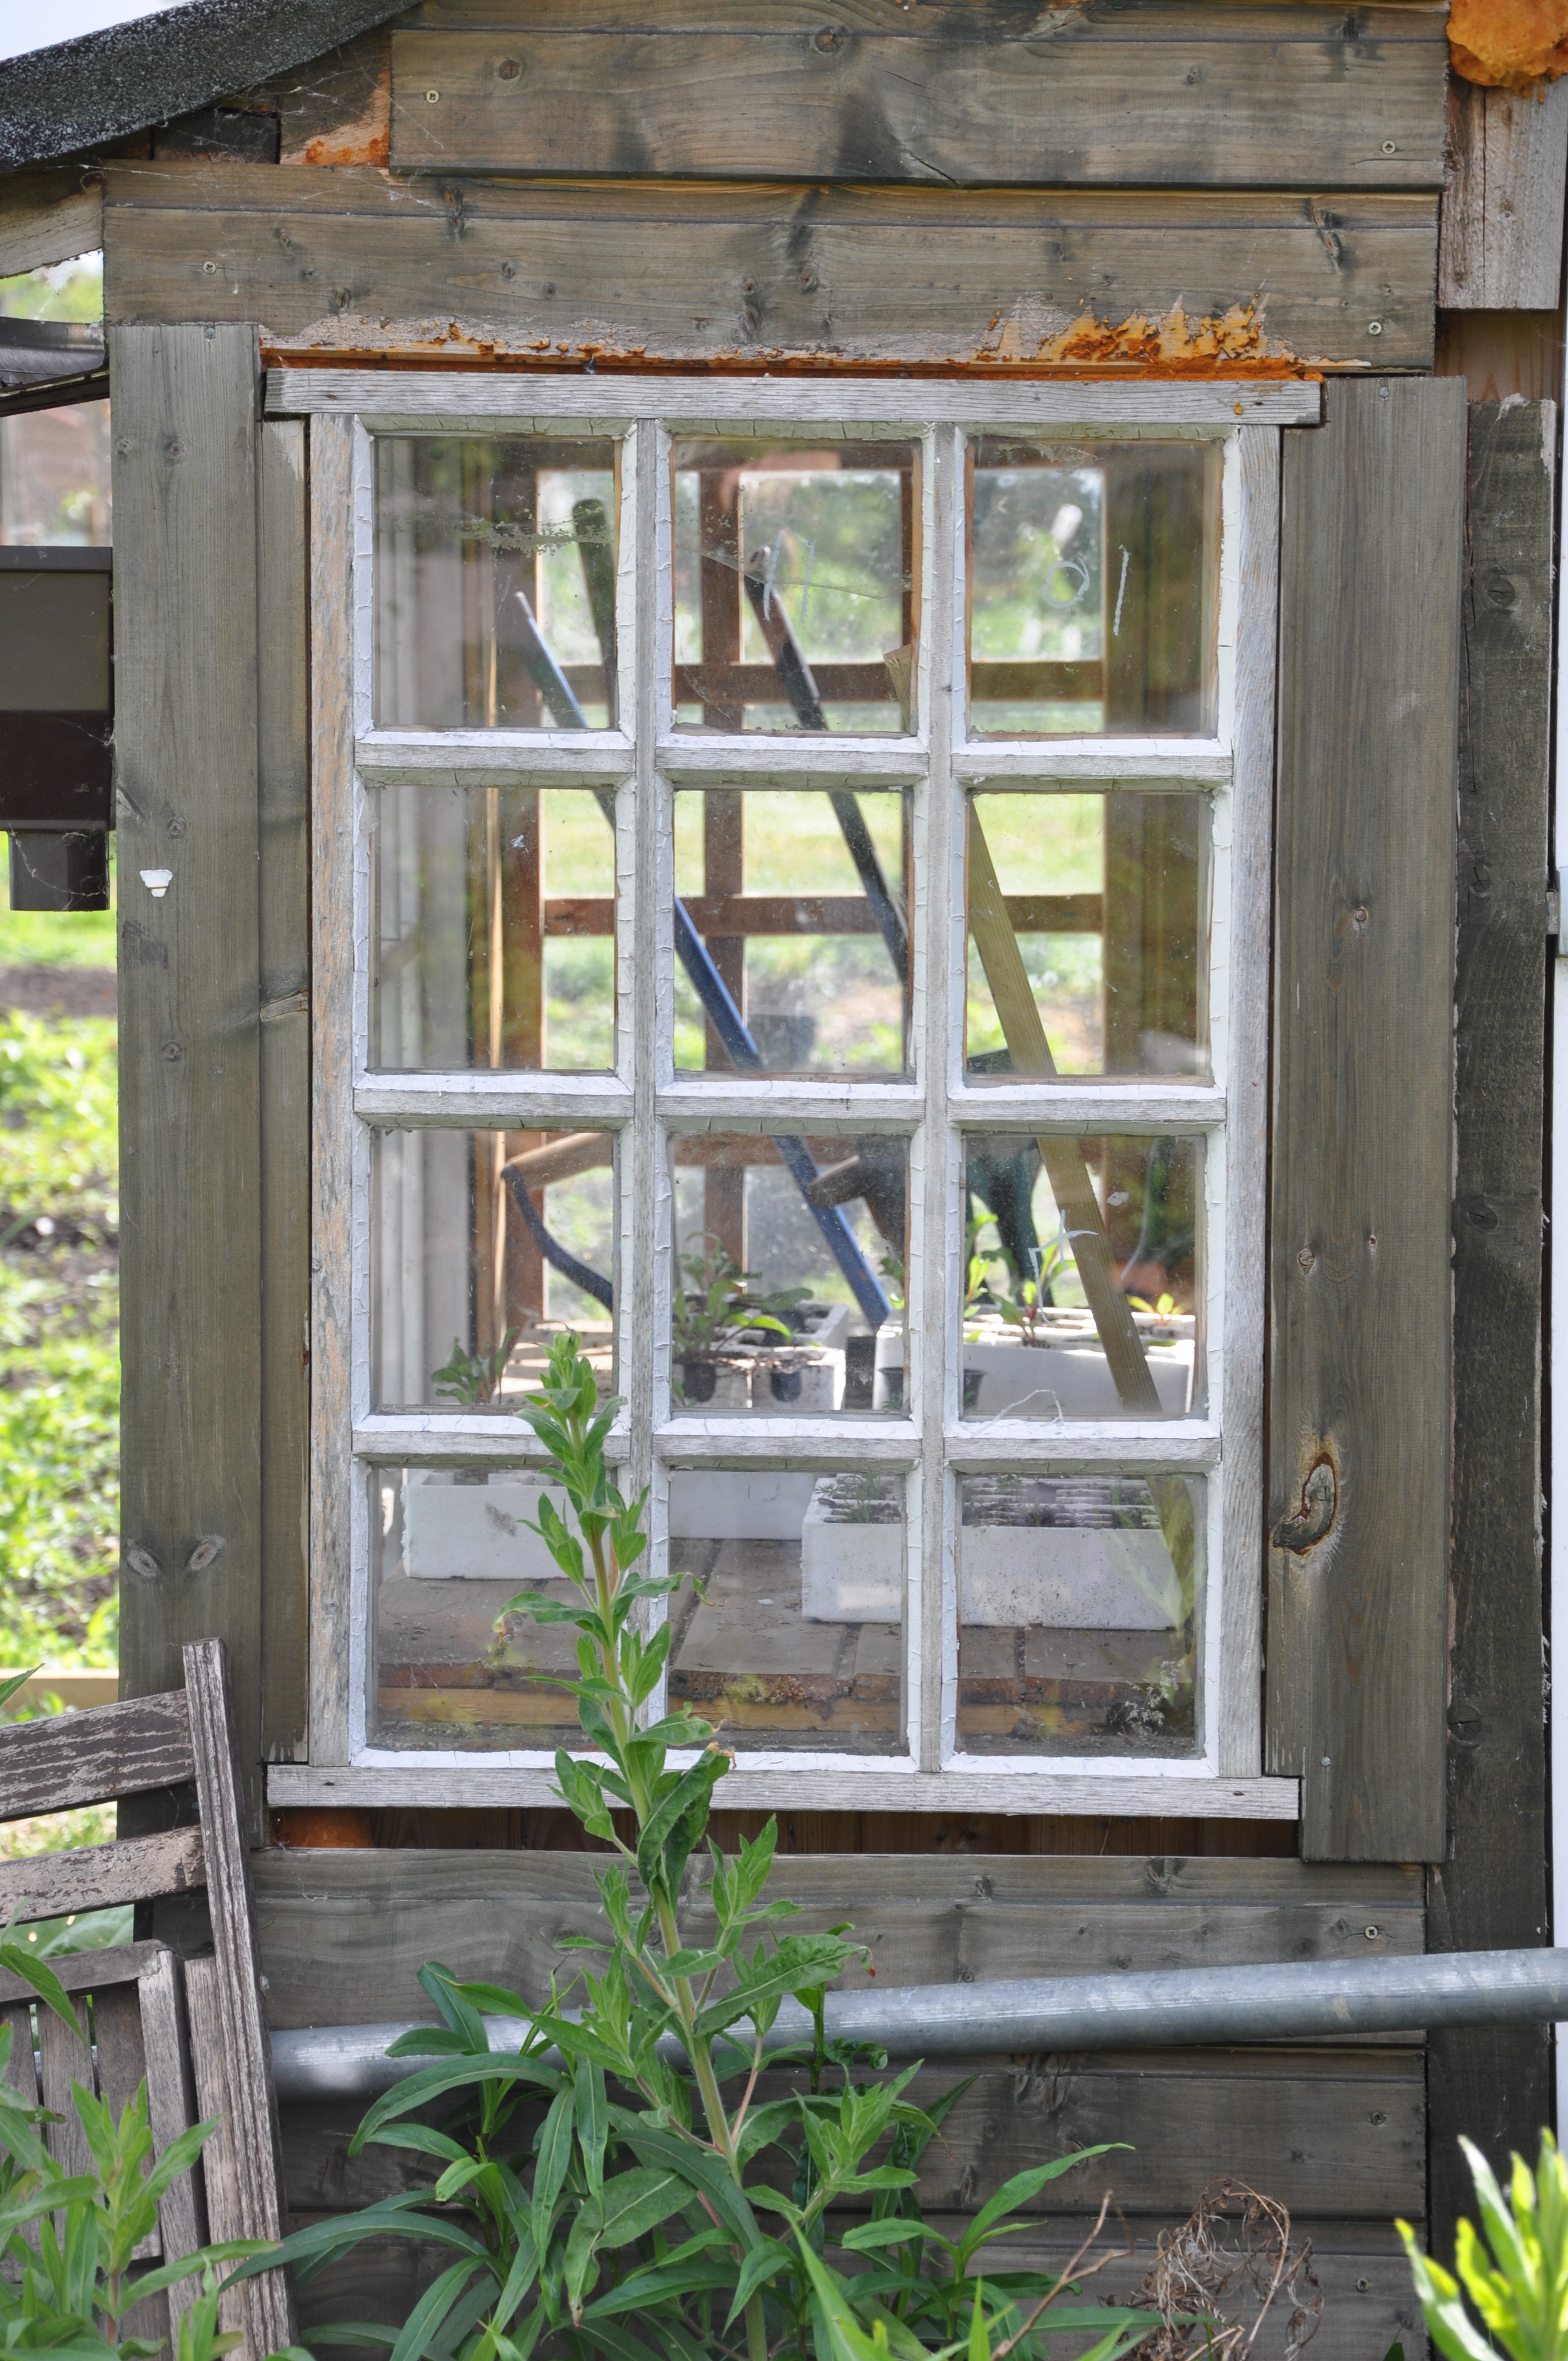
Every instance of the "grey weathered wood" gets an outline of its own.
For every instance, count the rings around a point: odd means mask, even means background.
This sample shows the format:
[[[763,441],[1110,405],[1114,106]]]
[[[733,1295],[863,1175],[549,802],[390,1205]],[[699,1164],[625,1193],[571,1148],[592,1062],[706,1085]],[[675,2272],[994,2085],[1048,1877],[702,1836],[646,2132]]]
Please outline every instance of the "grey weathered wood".
[[[93,1997],[93,2036],[98,2094],[117,2122],[145,2080],[146,2067],[139,1992],[137,1984],[118,1983],[95,1989]],[[132,2259],[148,2262],[161,2256],[162,2241],[157,2227],[137,2247]]]
[[[883,1986],[975,1976],[1088,1972],[1098,1969],[1417,1953],[1425,1946],[1420,1874],[1400,1870],[1308,1868],[1295,1861],[854,1855],[792,1856],[778,1862],[771,1889],[800,1904],[804,1927],[852,1923]],[[274,1851],[256,1856],[258,1936],[274,2026],[430,2017],[433,2009],[414,1978],[429,1957],[543,2000],[552,1974],[576,1971],[565,1940],[602,1927],[592,1856],[565,1853],[397,1851]],[[697,1939],[707,1917],[695,1880],[682,1921]]]
[[[148,2085],[148,2118],[158,2155],[197,2119],[180,1960],[171,1951],[160,1949],[137,1977],[137,1993],[142,2048]],[[174,2260],[192,2253],[206,2241],[205,2213],[196,2174],[188,2169],[170,2183],[159,2202],[159,2239],[165,2259]],[[199,2291],[198,2281],[185,2280],[169,2290],[170,2310],[176,2322]]]
[[[12,2037],[4,2077],[6,2083],[20,2095],[27,2105],[38,2104],[37,2074],[30,2007],[25,2000],[0,2008],[0,2024],[10,2030]]]
[[[94,2168],[72,2096],[73,2083],[92,2093],[93,2082],[92,2055],[85,2033],[76,2039],[51,2009],[40,2006],[38,2011],[38,2056],[41,2104],[60,2119],[47,2125],[46,2137],[51,2158],[67,2171],[74,2174],[88,2173]],[[79,2022],[85,2027],[88,2014],[81,2002],[75,2004]]]
[[[1545,1755],[1541,1683],[1541,1169],[1546,947],[1541,905],[1546,866],[1552,685],[1552,570],[1555,408],[1549,403],[1472,407],[1459,804],[1456,1164],[1454,1208],[1454,1442],[1452,1582],[1453,1624],[1449,1730],[1450,1858],[1430,1872],[1431,1949],[1525,1947],[1549,1941]],[[1475,2201],[1456,2140],[1464,2132],[1503,2170],[1512,2149],[1529,2154],[1551,2108],[1551,2042],[1545,2026],[1453,2030],[1433,2036],[1430,2050],[1431,2210],[1439,2252],[1450,2252],[1455,2221]]]
[[[184,1962],[184,1995],[197,2118],[215,2125],[203,2149],[202,2169],[207,2234],[214,2243],[255,2235],[244,2197],[244,2128],[236,2119],[234,2089],[227,2069],[225,2016],[222,1993],[223,1975],[216,1958],[196,1958]],[[240,2361],[262,2361],[273,2347],[267,2320],[259,2317],[252,2291],[261,2285],[259,2278],[227,2290],[220,2301],[220,2326],[243,2340],[236,2349]]]
[[[0,1821],[76,1807],[179,1784],[192,1775],[187,1706],[182,1689],[98,1707],[73,1715],[53,1715],[0,1729]]]
[[[290,1760],[308,1752],[308,1569],[307,1561],[310,1092],[308,793],[308,675],[304,427],[267,423],[258,444],[260,1114],[261,1156],[262,1752],[268,1760]]]
[[[258,978],[256,348],[248,328],[208,324],[128,330],[113,337],[116,558],[116,781],[122,894],[119,908],[123,1410],[122,1686],[134,1696],[179,1677],[181,1641],[194,1633],[219,1633],[232,1650],[243,1714],[243,1755],[259,1810],[260,1499],[258,1433],[260,1262]],[[162,900],[140,887],[138,871],[156,865],[174,872]]]
[[[302,169],[142,164],[106,169],[105,309],[110,320],[258,320],[275,344],[370,352],[440,343],[443,359],[457,356],[450,332],[561,366],[588,357],[754,363],[790,354],[832,361],[963,361],[996,367],[1138,365],[1155,343],[1222,359],[1280,354],[1336,367],[1429,368],[1432,350],[1436,201],[1426,195],[962,192],[752,184],[564,183]],[[1201,324],[1232,315],[1223,335]]]
[[[1428,188],[1442,186],[1446,48],[1437,18],[1385,6],[1352,20],[1321,6],[1264,17],[1255,9],[1148,0],[1135,11],[1081,12],[1006,27],[972,13],[965,30],[930,30],[918,16],[882,33],[830,26],[715,28],[704,8],[654,7],[636,28],[608,30],[589,9],[580,30],[538,31],[521,8],[505,28],[393,31],[391,155],[393,169],[995,184]]]
[[[1447,1591],[1453,841],[1465,403],[1461,381],[1385,382],[1331,387],[1324,429],[1287,441],[1284,478],[1273,1206],[1267,1742],[1271,1767],[1301,1777],[1304,1856],[1431,1861],[1442,1856]]]
[[[25,1921],[94,1910],[182,1893],[204,1883],[201,1829],[187,1828],[107,1845],[0,1862],[0,1915],[8,1920]]]
[[[227,2234],[276,2239],[284,2234],[277,2106],[256,1947],[250,1861],[242,1825],[243,1803],[228,1669],[223,1646],[214,1640],[187,1644],[183,1653],[205,1853],[214,1955],[213,1983],[221,2031],[236,2195],[244,2231]],[[284,2271],[268,2271],[245,2284],[250,2330],[258,2357],[294,2341],[291,2288]],[[197,2003],[188,1993],[194,2048]]]
[[[352,928],[343,921],[353,901],[355,695],[353,423],[345,418],[311,423],[312,832],[313,836],[311,1131],[311,1367],[318,1409],[310,1424],[310,1732],[313,1761],[345,1764],[349,1759],[349,1702],[343,1673],[351,1651],[352,1333],[351,1229],[355,1151]]]
[[[1449,95],[1449,174],[1442,207],[1438,302],[1442,308],[1461,310],[1555,310],[1560,301],[1565,181],[1568,178],[1568,90],[1556,83],[1521,93],[1482,87],[1455,76]]]
[[[96,178],[89,178],[83,166],[68,164],[0,176],[0,279],[73,258],[99,247],[102,236],[102,190]]]
[[[149,1941],[64,1956],[50,1961],[51,1969],[66,1992],[75,1994],[131,1982],[148,1971],[166,1949],[160,1942]],[[25,2002],[34,1991],[23,1978],[0,1971],[0,2007]]]

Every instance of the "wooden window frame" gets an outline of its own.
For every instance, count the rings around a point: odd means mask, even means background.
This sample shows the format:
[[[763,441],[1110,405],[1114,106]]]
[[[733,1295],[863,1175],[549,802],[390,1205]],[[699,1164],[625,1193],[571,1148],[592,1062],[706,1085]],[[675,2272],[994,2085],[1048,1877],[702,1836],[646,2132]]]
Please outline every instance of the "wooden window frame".
[[[663,1567],[666,1479],[676,1467],[875,1465],[907,1477],[906,1757],[744,1752],[725,1785],[730,1806],[1295,1818],[1298,1782],[1263,1776],[1260,1699],[1268,1019],[1280,429],[1319,423],[1321,388],[1294,381],[960,385],[940,381],[553,378],[321,370],[276,372],[269,407],[311,416],[313,726],[313,1130],[311,1762],[272,1771],[273,1802],[532,1805],[555,1800],[547,1754],[404,1752],[367,1744],[369,1466],[538,1463],[527,1430],[455,1412],[377,1413],[369,1401],[367,1177],[375,1126],[607,1123],[619,1130],[621,1413],[611,1445],[632,1486],[652,1487],[652,1565]],[[1223,445],[1217,721],[1213,737],[962,741],[964,434],[1066,428],[1102,440],[1199,437]],[[924,561],[915,734],[861,741],[680,732],[670,717],[671,437],[690,431],[790,436],[850,427],[921,439]],[[486,431],[624,437],[618,601],[622,730],[578,733],[378,730],[371,712],[373,437]],[[965,1086],[959,1049],[964,972],[962,796],[974,789],[1112,785],[1201,788],[1212,807],[1212,1086],[1141,1080]],[[1068,1132],[1166,1130],[1204,1134],[1211,1410],[1203,1419],[1075,1422],[1068,1443],[1031,1421],[960,1422],[951,1305],[961,1257],[958,1159],[963,1126]],[[617,790],[618,1006],[615,1075],[375,1075],[368,1071],[368,796],[386,784],[609,784]],[[916,797],[914,1082],[861,1084],[675,1072],[667,1053],[673,999],[670,802],[675,786],[722,783],[908,786]],[[955,1478],[970,1471],[1069,1472],[1102,1466],[1202,1473],[1208,1482],[1207,1583],[1200,1670],[1201,1752],[1189,1761],[967,1757],[951,1752],[956,1695]],[[898,1131],[911,1137],[910,1416],[672,1420],[654,1345],[670,1313],[667,1130],[711,1127]]]

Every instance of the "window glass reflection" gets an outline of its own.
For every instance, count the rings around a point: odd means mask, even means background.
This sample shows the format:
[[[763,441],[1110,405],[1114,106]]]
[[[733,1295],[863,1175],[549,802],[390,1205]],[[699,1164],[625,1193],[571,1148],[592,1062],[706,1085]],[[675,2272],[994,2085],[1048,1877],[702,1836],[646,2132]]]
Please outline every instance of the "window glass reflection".
[[[503,1413],[541,1379],[552,1339],[565,1324],[576,1331],[608,1395],[613,1385],[616,1290],[614,1134],[607,1130],[462,1131],[431,1128],[381,1131],[373,1141],[371,1204],[371,1353],[375,1407]]]
[[[671,1599],[670,1697],[716,1723],[720,1741],[753,1749],[902,1752],[901,1680],[905,1539],[904,1479],[870,1471],[820,1475],[785,1471],[705,1469],[674,1473],[670,1481],[670,1570],[687,1578]]]
[[[376,445],[376,719],[383,726],[528,730],[610,727],[615,721],[616,445],[610,440],[563,442],[542,437],[379,436]]]
[[[1130,442],[1092,447],[981,437],[969,447],[968,585],[970,730],[976,737],[1127,733],[1187,734],[1212,730],[1219,461],[1213,444]]]
[[[1202,1567],[1203,1481],[1171,1476],[1093,1475],[968,1477],[960,1482],[958,1747],[966,1754],[1184,1756],[1197,1752],[1196,1673]]]
[[[886,441],[813,449],[803,445],[685,441],[674,447],[674,712],[678,727],[723,730],[908,732],[917,626],[917,451],[910,445]]]
[[[905,1072],[911,967],[908,920],[911,862],[907,796],[894,793],[855,793],[846,790],[724,790],[680,791],[674,806],[675,886],[692,933],[676,925],[674,1061],[678,1070],[895,1076]],[[744,1027],[745,1040],[726,1022],[719,986]]]

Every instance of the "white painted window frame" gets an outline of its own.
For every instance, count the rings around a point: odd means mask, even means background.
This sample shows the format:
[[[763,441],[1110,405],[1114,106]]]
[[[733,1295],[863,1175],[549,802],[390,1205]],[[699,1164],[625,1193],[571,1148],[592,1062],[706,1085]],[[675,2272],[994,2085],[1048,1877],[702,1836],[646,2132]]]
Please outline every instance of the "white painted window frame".
[[[663,1566],[668,1477],[681,1467],[876,1465],[907,1476],[906,1757],[744,1752],[724,1784],[726,1806],[1294,1818],[1297,1783],[1260,1776],[1265,1198],[1280,428],[1318,423],[1321,388],[1292,382],[1038,384],[553,377],[318,370],[274,372],[269,411],[312,416],[314,962],[311,1761],[271,1770],[274,1803],[532,1804],[555,1800],[547,1754],[385,1750],[367,1742],[370,1466],[539,1463],[528,1430],[456,1412],[377,1413],[369,1397],[368,1143],[377,1125],[610,1125],[619,1131],[620,1416],[611,1443],[631,1485],[652,1487],[652,1562]],[[1217,727],[1212,738],[965,741],[961,489],[965,433],[1069,429],[1096,439],[1212,439],[1223,446]],[[921,439],[924,564],[914,734],[857,741],[677,732],[671,719],[672,436],[745,433]],[[622,730],[585,733],[389,730],[372,721],[373,439],[377,434],[487,432],[617,436],[623,444],[618,599]],[[1075,790],[1109,784],[1199,787],[1212,807],[1211,1085],[1147,1080],[969,1086],[961,1071],[965,950],[962,797],[974,787]],[[607,783],[618,792],[617,1065],[614,1075],[377,1075],[368,1069],[368,800],[381,785]],[[962,1422],[957,1413],[961,1127],[1007,1128],[1198,1133],[1204,1137],[1209,1412],[1173,1422]],[[1201,1752],[1189,1761],[964,1757],[955,1752],[957,1479],[968,1471],[1071,1472],[1097,1466],[1201,1473],[1207,1480],[1207,1598],[1199,1660]],[[673,1066],[672,795],[708,780],[743,785],[901,785],[915,796],[913,1082],[895,1083],[677,1073]],[[910,1137],[909,1417],[672,1419],[665,1353],[672,1276],[669,1132],[718,1126],[903,1131]]]

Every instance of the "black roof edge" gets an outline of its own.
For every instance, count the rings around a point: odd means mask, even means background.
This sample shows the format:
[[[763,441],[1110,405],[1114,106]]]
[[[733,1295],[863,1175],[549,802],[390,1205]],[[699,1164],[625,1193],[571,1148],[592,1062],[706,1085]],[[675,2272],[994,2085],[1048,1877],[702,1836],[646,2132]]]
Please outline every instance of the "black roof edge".
[[[209,105],[217,99],[318,58],[357,34],[406,12],[410,0],[187,0],[159,14],[10,59],[0,75],[0,170],[59,159]]]

